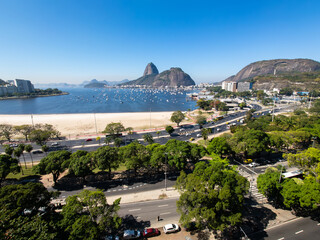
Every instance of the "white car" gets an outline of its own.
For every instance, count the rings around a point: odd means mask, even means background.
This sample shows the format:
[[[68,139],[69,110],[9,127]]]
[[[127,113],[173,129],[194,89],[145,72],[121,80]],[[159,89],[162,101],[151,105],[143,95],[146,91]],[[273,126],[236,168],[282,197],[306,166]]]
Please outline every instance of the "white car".
[[[250,167],[255,167],[261,165],[255,162],[253,162],[248,165]]]
[[[180,230],[179,226],[176,224],[168,224],[164,226],[163,229],[164,233],[172,233],[176,232]]]
[[[201,134],[198,134],[196,135],[198,138],[202,136]]]
[[[58,146],[60,144],[58,142],[55,142],[51,143],[51,146]]]

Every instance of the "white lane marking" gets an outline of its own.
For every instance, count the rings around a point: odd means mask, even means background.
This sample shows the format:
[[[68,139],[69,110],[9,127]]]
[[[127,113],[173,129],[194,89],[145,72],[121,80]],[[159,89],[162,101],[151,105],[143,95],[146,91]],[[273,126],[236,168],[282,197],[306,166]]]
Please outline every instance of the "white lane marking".
[[[167,215],[171,213],[172,212],[167,212],[163,213],[158,214],[160,215]]]
[[[133,209],[127,210],[130,212],[137,211],[141,210],[141,208],[137,209]]]
[[[284,240],[284,237],[281,238],[277,240]]]
[[[165,205],[160,205],[157,207],[165,207],[169,205],[167,204]]]
[[[302,233],[304,231],[302,230],[299,231],[294,233],[297,234]]]

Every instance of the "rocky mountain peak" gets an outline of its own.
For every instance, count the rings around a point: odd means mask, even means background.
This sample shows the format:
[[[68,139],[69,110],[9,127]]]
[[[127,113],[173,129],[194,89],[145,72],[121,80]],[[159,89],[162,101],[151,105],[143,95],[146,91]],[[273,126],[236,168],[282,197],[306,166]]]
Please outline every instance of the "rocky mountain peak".
[[[155,74],[155,75],[159,74],[159,72],[156,66],[151,62],[146,66],[143,76],[145,76]]]

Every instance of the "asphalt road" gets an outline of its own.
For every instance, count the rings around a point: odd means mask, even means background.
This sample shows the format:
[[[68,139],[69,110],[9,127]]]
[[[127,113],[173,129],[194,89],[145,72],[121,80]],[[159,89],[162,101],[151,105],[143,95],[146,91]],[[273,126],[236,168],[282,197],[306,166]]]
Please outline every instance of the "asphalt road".
[[[316,240],[320,239],[320,223],[309,218],[298,218],[282,224],[269,228],[264,231],[249,235],[249,238],[253,240],[263,239],[278,240]]]

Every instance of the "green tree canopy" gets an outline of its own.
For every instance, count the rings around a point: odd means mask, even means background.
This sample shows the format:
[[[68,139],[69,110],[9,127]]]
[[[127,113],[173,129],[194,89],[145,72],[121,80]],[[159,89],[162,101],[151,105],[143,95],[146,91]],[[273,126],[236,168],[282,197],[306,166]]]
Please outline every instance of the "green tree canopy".
[[[62,172],[68,168],[69,159],[71,154],[70,152],[65,150],[61,150],[61,151],[50,152],[47,156],[41,159],[40,163],[33,168],[36,173],[41,174],[52,174],[54,183],[57,183],[57,180],[59,176]]]
[[[13,135],[14,135],[15,131],[14,127],[12,125],[6,124],[0,124],[0,137],[4,137],[6,140],[10,142]]]
[[[169,125],[165,127],[166,133],[167,131],[170,136],[174,131],[174,128],[171,126]]]
[[[144,142],[147,142],[149,144],[155,143],[154,142],[152,135],[149,133],[143,135]]]
[[[178,127],[180,123],[184,120],[185,116],[181,111],[176,111],[174,112],[173,113],[170,119],[171,121],[176,123]]]
[[[113,122],[111,123],[106,126],[104,131],[102,132],[107,134],[114,138],[122,132],[124,132],[126,130],[122,123],[118,122],[119,123],[113,123]]]
[[[1,154],[0,157],[0,188],[3,181],[7,176],[10,173],[16,173],[20,172],[20,166],[18,165],[19,161],[15,158],[13,158],[9,155],[5,154]]]
[[[177,180],[176,187],[179,191],[181,195],[177,203],[178,212],[181,214],[180,221],[183,226],[193,221],[194,221],[198,228],[207,228],[211,230],[222,230],[240,224],[242,220],[242,213],[244,196],[248,189],[248,181],[234,170],[225,162],[221,160],[211,161],[209,165],[207,163],[201,162],[197,163],[194,172],[187,175],[182,171]]]
[[[227,138],[221,137],[215,137],[217,138],[213,138],[210,142],[207,149],[210,154],[215,153],[213,154],[218,154],[220,157],[228,155],[232,153],[232,152],[231,148],[226,139]]]
[[[110,179],[111,177],[111,171],[112,169],[116,169],[119,167],[120,163],[119,155],[118,153],[118,149],[113,147],[108,146],[105,146],[98,148],[96,151],[92,152],[92,156],[96,166],[101,170],[108,170],[109,176]]]
[[[144,166],[149,163],[150,156],[149,152],[145,146],[136,141],[133,141],[133,142],[127,145],[120,148],[119,150],[119,154],[125,165],[128,169],[133,169],[136,174],[137,169]]]
[[[104,194],[101,190],[93,191],[84,190],[79,194],[74,195],[67,198],[66,203],[62,210],[62,214],[63,218],[61,224],[65,230],[65,231],[69,233],[69,239],[99,239],[108,234],[112,233],[120,227],[122,220],[117,213],[120,208],[120,198],[116,200],[110,206],[107,202]]]

